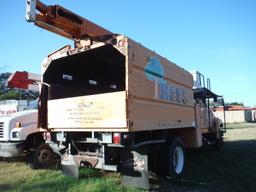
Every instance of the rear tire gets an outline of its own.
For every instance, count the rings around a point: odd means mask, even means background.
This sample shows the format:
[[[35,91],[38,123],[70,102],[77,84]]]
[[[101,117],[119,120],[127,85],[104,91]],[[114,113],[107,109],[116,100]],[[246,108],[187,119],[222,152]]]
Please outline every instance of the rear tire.
[[[168,149],[168,157],[167,161],[168,169],[168,176],[170,176],[172,178],[176,178],[180,176],[183,172],[185,164],[185,153],[184,144],[182,140],[178,137],[176,137],[167,145]]]

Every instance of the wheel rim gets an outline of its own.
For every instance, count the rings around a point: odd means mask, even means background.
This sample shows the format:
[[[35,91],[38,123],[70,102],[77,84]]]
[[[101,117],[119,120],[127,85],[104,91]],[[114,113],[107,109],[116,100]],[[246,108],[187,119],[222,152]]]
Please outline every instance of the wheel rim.
[[[182,172],[184,165],[184,154],[183,149],[179,146],[177,146],[174,151],[173,156],[173,162],[172,162],[174,170],[177,174],[180,174]]]

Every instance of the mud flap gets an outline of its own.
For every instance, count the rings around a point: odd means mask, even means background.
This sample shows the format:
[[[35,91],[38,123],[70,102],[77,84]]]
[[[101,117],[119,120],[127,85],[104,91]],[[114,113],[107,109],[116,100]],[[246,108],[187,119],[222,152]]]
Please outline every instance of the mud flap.
[[[143,155],[135,151],[131,151],[129,152],[127,151],[122,154],[122,158],[121,163],[119,168],[122,176],[122,183],[124,186],[140,188],[149,190],[150,188],[149,180],[148,163],[148,157],[147,155]]]
[[[68,159],[63,160],[66,157],[62,158],[61,163],[61,167],[62,171],[65,175],[70,176],[74,178],[79,179],[79,168],[75,161],[74,160],[74,156],[70,155],[69,154]]]

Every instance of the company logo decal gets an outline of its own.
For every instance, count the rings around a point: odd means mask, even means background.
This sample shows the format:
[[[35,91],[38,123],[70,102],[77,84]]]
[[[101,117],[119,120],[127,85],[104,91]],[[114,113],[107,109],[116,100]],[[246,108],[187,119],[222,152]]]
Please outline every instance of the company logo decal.
[[[147,65],[144,70],[144,71],[146,75],[148,80],[153,81],[157,81],[161,83],[166,83],[164,79],[163,80],[164,76],[164,69],[159,59],[155,57],[150,57]]]
[[[156,93],[155,94],[156,98],[168,101],[173,103],[186,104],[187,104],[187,94],[185,90],[177,87],[166,82],[168,81],[164,80],[165,75],[164,68],[159,59],[155,57],[151,57],[148,62],[145,68],[144,67],[144,72],[148,80],[155,82],[156,89]]]

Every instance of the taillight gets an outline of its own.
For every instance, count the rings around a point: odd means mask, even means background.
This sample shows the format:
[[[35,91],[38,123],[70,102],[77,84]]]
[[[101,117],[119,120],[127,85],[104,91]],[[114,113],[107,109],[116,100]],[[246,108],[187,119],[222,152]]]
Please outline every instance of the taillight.
[[[44,132],[43,135],[45,141],[51,141],[51,133],[49,132]]]
[[[121,142],[121,133],[119,133],[115,132],[115,134],[114,132],[112,136],[113,138],[113,143],[116,144],[120,144]]]

